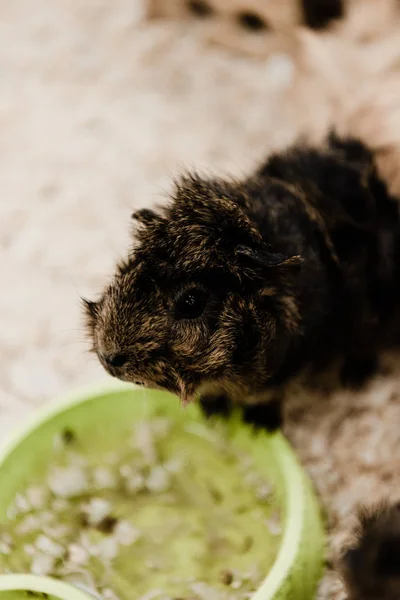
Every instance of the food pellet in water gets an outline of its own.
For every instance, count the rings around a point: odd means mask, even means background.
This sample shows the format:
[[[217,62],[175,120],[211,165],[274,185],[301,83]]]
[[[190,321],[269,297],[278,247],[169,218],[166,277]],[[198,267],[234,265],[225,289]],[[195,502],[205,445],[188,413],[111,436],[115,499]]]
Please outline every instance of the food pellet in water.
[[[170,486],[170,478],[167,472],[163,467],[159,466],[152,467],[152,469],[148,478],[147,477],[146,485],[147,489],[151,492],[157,493],[164,492],[168,490]]]
[[[80,466],[71,466],[64,468],[55,468],[50,475],[48,482],[50,490],[56,497],[67,498],[72,498],[81,495],[89,489],[89,485],[86,473]]]
[[[72,564],[78,566],[84,565],[87,563],[89,556],[87,551],[81,546],[77,544],[70,544],[68,547],[67,560]]]
[[[105,518],[100,521],[97,525],[97,529],[103,533],[104,533],[108,534],[113,532],[119,520],[115,517],[110,516],[106,516]]]
[[[228,570],[225,570],[221,572],[220,579],[223,584],[227,586],[231,585],[233,581],[234,577],[232,572]]]
[[[37,552],[34,556],[31,563],[30,570],[32,574],[45,576],[51,574],[55,566],[55,560],[52,556]]]
[[[117,484],[118,479],[112,469],[107,467],[99,467],[94,470],[94,484],[101,489],[105,490],[115,488]]]
[[[87,504],[83,506],[83,513],[87,519],[88,525],[92,526],[96,526],[106,518],[110,513],[112,509],[111,503],[103,498],[96,498],[91,499]]]
[[[65,553],[63,546],[55,542],[49,538],[43,535],[41,535],[36,539],[35,544],[36,548],[46,554],[55,558],[59,558]]]
[[[67,428],[65,429],[64,429],[61,435],[63,442],[67,445],[72,444],[76,439],[75,433],[74,433],[72,429],[68,428]]]

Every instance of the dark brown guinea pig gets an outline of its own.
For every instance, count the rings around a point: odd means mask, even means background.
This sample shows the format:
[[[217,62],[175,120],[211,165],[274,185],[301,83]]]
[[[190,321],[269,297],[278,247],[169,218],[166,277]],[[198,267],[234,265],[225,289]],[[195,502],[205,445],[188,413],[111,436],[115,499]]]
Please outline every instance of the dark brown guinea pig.
[[[400,503],[390,505],[383,504],[379,506],[363,508],[359,516],[355,532],[355,540],[351,546],[345,550],[339,568],[346,587],[347,595],[347,600],[398,600],[400,596]]]
[[[286,382],[305,367],[320,369],[338,359],[343,359],[342,382],[358,386],[375,370],[378,350],[387,342],[399,297],[399,212],[397,200],[390,198],[383,182],[379,179],[370,151],[358,141],[338,139],[332,135],[321,149],[299,144],[280,154],[273,155],[255,173],[241,181],[200,178],[196,175],[183,177],[176,184],[171,201],[157,211],[143,209],[133,214],[136,226],[134,246],[97,303],[85,301],[90,334],[99,359],[108,372],[121,379],[175,392],[185,404],[198,395],[210,410],[225,409],[227,400],[248,405],[247,417],[254,422],[268,419],[263,410],[271,396],[278,399]]]

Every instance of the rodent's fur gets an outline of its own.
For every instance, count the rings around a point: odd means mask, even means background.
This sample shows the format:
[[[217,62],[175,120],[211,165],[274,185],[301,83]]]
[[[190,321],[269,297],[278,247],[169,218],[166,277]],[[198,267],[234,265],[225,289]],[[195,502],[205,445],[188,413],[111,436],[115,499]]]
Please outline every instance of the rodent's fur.
[[[400,596],[400,504],[391,505],[384,505],[363,509],[360,514],[355,532],[355,541],[343,554],[339,567],[347,592],[347,600],[398,600]]]
[[[343,17],[345,13],[345,4],[344,0],[323,0],[322,2],[319,0],[302,0],[301,5],[305,24],[313,29],[317,29],[318,30],[323,29],[329,25],[332,21]]]
[[[375,371],[379,351],[395,339],[400,289],[400,237],[398,200],[390,196],[377,171],[372,153],[360,141],[330,136],[324,147],[317,148],[301,143],[269,158],[254,174],[240,181],[203,178],[192,174],[177,181],[172,199],[157,212],[143,208],[132,216],[138,225],[134,237],[135,245],[98,302],[85,302],[89,331],[101,362],[111,374],[125,380],[170,390],[187,402],[198,392],[211,410],[227,407],[223,397],[240,404],[252,404],[253,420],[265,419],[254,405],[264,405],[271,394],[278,398],[287,382],[305,368],[317,371],[340,359],[342,382],[358,387]],[[204,303],[204,312],[197,318],[183,318],[178,305],[188,300],[188,293]]]

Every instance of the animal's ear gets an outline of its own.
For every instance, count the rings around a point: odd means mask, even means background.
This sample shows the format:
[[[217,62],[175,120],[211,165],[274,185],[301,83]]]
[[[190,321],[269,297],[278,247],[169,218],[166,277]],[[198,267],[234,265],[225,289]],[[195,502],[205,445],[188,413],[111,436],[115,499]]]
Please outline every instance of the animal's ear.
[[[99,304],[84,298],[81,298],[81,301],[85,317],[86,317],[86,322],[89,326],[93,326],[97,319],[99,312]]]
[[[272,252],[267,248],[262,246],[258,248],[253,248],[241,245],[235,249],[235,255],[239,258],[255,267],[261,268],[294,267],[299,267],[303,261],[302,257],[298,255],[290,256],[279,253]]]
[[[150,209],[143,208],[136,211],[132,214],[132,219],[137,222],[145,226],[150,226],[148,225],[159,223],[162,219],[162,217],[154,211]]]

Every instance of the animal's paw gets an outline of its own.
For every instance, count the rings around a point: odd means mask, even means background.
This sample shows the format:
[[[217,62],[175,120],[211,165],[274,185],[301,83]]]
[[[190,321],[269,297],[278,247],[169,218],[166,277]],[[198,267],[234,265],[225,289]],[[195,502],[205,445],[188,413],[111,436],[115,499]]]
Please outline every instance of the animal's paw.
[[[205,416],[209,418],[215,415],[224,417],[228,417],[232,411],[232,403],[228,397],[222,395],[216,396],[209,395],[200,397],[200,406]]]
[[[243,413],[245,422],[249,423],[256,429],[264,429],[271,432],[275,431],[282,426],[282,402],[281,397],[270,400],[265,403],[246,406]]]

